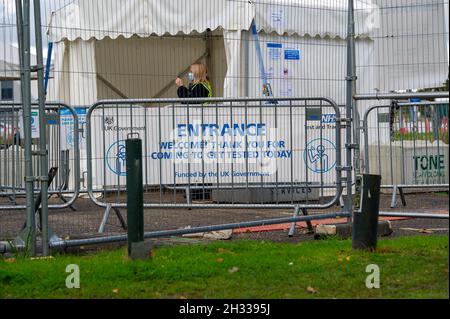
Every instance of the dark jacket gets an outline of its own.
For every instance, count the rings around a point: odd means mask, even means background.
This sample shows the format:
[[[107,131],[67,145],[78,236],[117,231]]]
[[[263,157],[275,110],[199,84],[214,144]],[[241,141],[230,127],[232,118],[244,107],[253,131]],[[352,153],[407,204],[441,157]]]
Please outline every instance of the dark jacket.
[[[179,98],[203,98],[212,97],[212,91],[211,86],[208,81],[205,83],[200,83],[192,85],[191,83],[187,89],[185,86],[181,86],[177,89],[177,93]]]

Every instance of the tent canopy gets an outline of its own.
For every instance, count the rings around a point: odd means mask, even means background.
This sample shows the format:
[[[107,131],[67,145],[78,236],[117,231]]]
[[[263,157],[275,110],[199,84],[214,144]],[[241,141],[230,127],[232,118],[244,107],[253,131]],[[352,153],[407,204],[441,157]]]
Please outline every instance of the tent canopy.
[[[52,14],[48,31],[50,39],[55,42],[66,40],[73,41],[79,39],[85,40],[95,39],[100,40],[106,37],[114,39],[120,36],[127,38],[134,36],[147,37],[151,35],[175,35],[180,33],[187,34],[194,32],[202,33],[208,29],[215,30],[219,28],[230,31],[249,30],[252,22],[255,18],[258,29],[267,33],[275,32],[280,35],[289,34],[346,38],[347,0],[279,0],[268,2],[264,0],[250,1],[196,0],[129,0],[125,1],[117,0],[77,0]],[[370,21],[374,10],[374,6],[363,1],[355,1],[355,16],[358,36],[368,36],[373,24],[364,21]]]
[[[274,32],[280,35],[286,34],[303,36],[308,35],[312,37],[319,36],[323,38],[328,37],[345,39],[347,34],[348,0],[258,0],[254,1],[255,7],[255,20],[259,30],[268,33]],[[358,37],[368,37],[372,31],[376,28],[378,19],[374,18],[378,13],[375,6],[369,1],[358,1],[354,1],[355,25],[355,32]]]
[[[260,96],[261,81],[255,47],[247,32],[254,20],[259,30],[266,72],[272,77],[274,93],[280,94],[280,88],[293,96],[325,94],[340,101],[344,90],[346,51],[345,41],[347,30],[347,0],[170,0],[76,0],[52,14],[48,29],[49,40],[54,41],[55,81],[49,86],[52,98],[86,106],[99,98],[111,94],[96,77],[104,79],[127,96],[136,97],[153,97],[163,91],[173,94],[175,87],[167,87],[176,75],[209,50],[210,73],[218,79],[214,85],[223,88],[223,96]],[[357,66],[357,92],[365,93],[416,88],[439,87],[448,75],[448,4],[439,0],[412,0],[411,4],[405,5],[403,0],[354,0]],[[286,49],[299,51],[297,60],[285,60],[280,52]],[[211,41],[199,36],[210,29],[215,37],[210,48]],[[278,53],[266,46],[276,42],[280,48]],[[162,42],[156,42],[160,36],[169,36]],[[186,34],[191,39],[182,43]],[[164,79],[153,83],[148,79]],[[118,57],[127,63],[117,63]],[[218,88],[215,93],[222,95]]]
[[[0,42],[0,80],[20,80],[20,65],[18,44],[14,44],[10,43]],[[32,65],[36,64],[36,59],[35,48],[32,47],[30,57]],[[32,77],[35,78],[35,76]]]

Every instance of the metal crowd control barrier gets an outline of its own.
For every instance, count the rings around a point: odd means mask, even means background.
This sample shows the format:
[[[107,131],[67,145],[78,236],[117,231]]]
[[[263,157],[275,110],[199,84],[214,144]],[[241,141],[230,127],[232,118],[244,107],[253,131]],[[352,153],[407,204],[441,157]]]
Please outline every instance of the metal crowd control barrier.
[[[159,238],[172,236],[176,236],[231,229],[264,225],[270,225],[297,222],[306,222],[314,220],[318,220],[331,219],[341,217],[348,217],[351,215],[347,212],[339,212],[335,213],[327,213],[318,215],[300,216],[268,219],[255,221],[205,226],[179,229],[145,232],[143,238]],[[81,239],[60,239],[50,242],[49,246],[54,249],[65,249],[71,247],[102,244],[116,242],[127,241],[127,234],[121,234],[115,235]],[[10,243],[0,242],[0,253],[11,251]],[[17,249],[22,249],[25,247],[14,247]]]
[[[394,101],[389,105],[379,105],[371,107],[365,112],[363,119],[364,149],[364,166],[366,173],[373,173],[382,175],[382,188],[389,188],[393,190],[392,194],[391,207],[396,207],[398,189],[403,205],[406,205],[403,189],[430,189],[449,188],[449,134],[448,127],[449,109],[448,102],[429,102],[425,101],[401,103]]]
[[[125,139],[129,133],[143,139],[145,208],[280,208],[289,209],[298,206],[310,209],[328,208],[339,202],[342,191],[341,138],[341,117],[339,107],[330,98],[253,99],[249,98],[233,99],[218,98],[198,99],[144,99],[99,101],[89,108],[86,119],[87,137],[87,165],[88,193],[93,202],[108,212],[112,209],[126,208],[125,183]],[[185,190],[189,198],[194,192],[194,200],[179,199],[179,189]],[[326,197],[330,198],[325,204],[321,199]],[[103,190],[103,196],[95,196]]]
[[[49,209],[60,209],[71,207],[79,195],[80,183],[79,123],[77,113],[72,107],[62,103],[46,103],[47,129],[49,160],[48,167],[58,167],[58,172],[48,190],[48,194],[58,196],[63,203],[59,204],[49,204]],[[25,197],[23,138],[21,138],[21,124],[22,120],[20,103],[0,103],[0,210],[23,210],[27,206],[19,202]],[[32,104],[32,113],[33,143],[37,149],[37,141],[39,137],[38,114],[38,104]],[[38,158],[33,158],[33,170],[38,171],[40,165]],[[37,195],[40,191],[40,186],[37,181],[33,189]],[[69,176],[73,176],[73,180],[69,180]]]

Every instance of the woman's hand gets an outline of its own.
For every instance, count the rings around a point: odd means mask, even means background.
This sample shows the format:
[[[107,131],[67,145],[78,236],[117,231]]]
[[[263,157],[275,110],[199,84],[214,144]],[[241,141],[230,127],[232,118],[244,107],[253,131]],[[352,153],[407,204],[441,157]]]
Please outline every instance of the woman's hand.
[[[177,77],[175,81],[176,86],[179,87],[183,86],[184,85],[183,80],[179,77]]]

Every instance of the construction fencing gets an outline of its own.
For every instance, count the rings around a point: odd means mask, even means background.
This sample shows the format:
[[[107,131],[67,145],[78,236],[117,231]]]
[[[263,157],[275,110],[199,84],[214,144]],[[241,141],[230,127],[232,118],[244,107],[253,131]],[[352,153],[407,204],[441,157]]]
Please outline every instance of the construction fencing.
[[[448,186],[448,160],[448,133],[448,103],[436,102],[423,102],[407,103],[394,103],[390,105],[372,107],[364,115],[365,146],[364,151],[366,160],[365,167],[366,173],[378,174],[384,176],[384,187],[398,185],[424,187],[431,187],[445,184]],[[369,136],[373,137],[369,145]],[[369,123],[376,123],[372,127]]]
[[[52,103],[47,103],[46,108],[49,153],[48,160],[49,167],[58,169],[49,187],[49,194],[61,196],[62,204],[49,206],[53,208],[63,209],[70,206],[77,198],[80,188],[80,157],[78,116],[73,108],[64,104]],[[12,104],[2,103],[0,107],[0,122],[4,127],[0,141],[0,168],[2,172],[0,180],[0,193],[2,197],[8,197],[11,201],[10,206],[0,205],[0,209],[16,210],[25,208],[20,203],[20,198],[25,195],[24,175],[25,157],[23,149],[23,138],[22,109],[20,104],[16,103]],[[36,104],[32,110],[33,121],[33,130],[32,134],[33,144],[36,145],[39,138],[38,110]],[[39,161],[33,159],[33,167],[36,172],[40,170]],[[38,193],[41,186],[36,183],[34,187]],[[72,194],[68,196],[64,194]]]
[[[342,145],[341,140],[341,117],[339,108],[332,100],[325,98],[298,98],[294,99],[214,99],[204,100],[180,99],[100,101],[90,108],[87,115],[87,143],[88,189],[91,199],[101,206],[126,207],[125,186],[125,140],[130,136],[138,136],[143,140],[144,174],[144,189],[153,190],[155,197],[144,204],[147,208],[204,207],[239,207],[292,208],[300,201],[318,201],[326,196],[334,199],[330,203],[334,203],[339,196]],[[102,191],[104,199],[108,191],[114,193],[109,197],[113,202],[97,200],[98,191]],[[192,198],[211,201],[210,205],[192,203]],[[185,190],[186,200],[180,202],[177,193]],[[329,121],[329,125],[321,125],[324,117]]]
[[[70,208],[77,199],[80,192],[80,157],[78,117],[75,110],[70,106],[59,103],[47,103],[46,110],[48,145],[48,165],[49,169],[48,196],[55,198],[49,205],[49,209],[59,209]],[[3,128],[2,135],[0,139],[0,184],[0,211],[7,211],[7,213],[1,212],[10,218],[2,218],[0,234],[4,237],[11,237],[17,235],[17,219],[24,219],[22,211],[26,209],[25,197],[26,193],[25,186],[25,159],[24,148],[22,108],[19,103],[1,103],[0,108],[0,122]],[[33,123],[32,138],[33,151],[37,152],[40,133],[40,128],[38,122],[39,111],[36,104],[32,107],[32,119]],[[41,189],[39,182],[35,180],[33,188],[35,198],[39,196]],[[41,163],[34,157],[32,163],[34,172],[39,172]]]
[[[397,191],[401,194],[402,205],[407,206],[404,195],[405,191],[430,191],[449,190],[449,136],[448,123],[449,115],[448,92],[433,93],[437,100],[432,101],[418,98],[421,93],[404,93],[405,98],[392,100],[390,104],[381,104],[375,105],[366,110],[362,118],[361,130],[363,138],[363,168],[365,173],[382,175],[382,188],[392,189],[392,196],[391,207],[395,207],[397,203]]]
[[[341,110],[335,102],[327,98],[299,98],[295,99],[177,99],[108,100],[100,101],[86,111],[86,122],[82,127],[78,123],[78,112],[69,106],[58,104],[48,104],[49,167],[61,167],[63,174],[57,173],[49,188],[49,195],[65,202],[58,204],[50,203],[50,209],[73,208],[80,193],[87,193],[92,203],[103,209],[90,212],[49,212],[49,227],[63,238],[108,233],[122,233],[126,228],[126,167],[124,141],[130,137],[143,138],[145,208],[163,209],[169,212],[150,210],[146,212],[146,231],[162,231],[169,225],[183,227],[183,219],[176,218],[176,209],[190,208],[213,209],[275,209],[274,213],[260,214],[261,220],[255,220],[255,215],[231,215],[221,220],[225,223],[270,223],[269,219],[280,218],[280,210],[287,209],[298,213],[299,209],[317,210],[329,208],[340,203],[346,174],[342,163],[345,135]],[[378,105],[368,109],[363,118],[364,172],[381,174],[385,187],[396,188],[414,187],[448,189],[448,124],[448,103],[434,102],[399,103],[395,101],[390,105]],[[4,239],[16,235],[18,222],[25,217],[21,212],[11,213],[23,209],[24,185],[5,173],[0,194],[3,200],[0,209],[9,212],[3,215],[1,232]],[[17,125],[11,125],[17,133],[15,138],[5,136],[2,151],[2,165],[16,165],[15,175],[24,174],[23,156],[20,152],[20,123],[19,119]],[[206,212],[202,214],[192,213],[188,220],[191,227],[206,227],[218,219],[213,214]],[[14,123],[16,105],[2,105],[3,122]],[[86,153],[87,174],[80,173],[80,153]],[[114,210],[118,221],[113,229],[108,224]],[[405,114],[411,105],[415,107],[415,118]],[[82,174],[86,180],[87,188],[81,187],[80,178]],[[412,172],[415,179],[409,180],[402,172]],[[86,140],[85,144],[79,142],[80,136]],[[34,192],[39,193],[40,189],[37,183]],[[424,157],[429,165],[423,168]]]
[[[156,232],[147,236],[166,236],[168,229],[216,225],[215,229],[240,225],[255,225],[312,219],[298,215],[300,209],[324,209],[339,203],[344,204],[342,216],[350,216],[353,210],[352,199],[356,176],[363,172],[381,174],[383,187],[402,192],[409,187],[448,190],[448,102],[431,99],[412,100],[418,92],[448,92],[448,0],[375,0],[371,1],[345,0],[305,1],[301,0],[173,0],[97,0],[4,0],[0,5],[0,238],[13,238],[22,228],[24,218],[33,227],[32,201],[39,197],[50,174],[48,226],[61,238],[82,236],[91,238],[101,233],[120,236],[102,240],[124,239],[126,198],[124,139],[138,136],[143,140],[146,231]],[[178,99],[178,84],[190,87],[189,72],[193,63],[204,63],[213,92],[211,99],[195,100]],[[46,98],[46,103],[46,118],[35,114]],[[114,227],[109,224],[112,211],[117,217]],[[392,97],[380,99],[377,94],[391,93]],[[404,92],[411,92],[407,99],[398,99]],[[226,209],[219,219],[213,213]],[[189,208],[209,208],[202,213]],[[260,213],[262,207],[276,212]],[[47,162],[50,172],[41,172]],[[295,217],[285,217],[286,210]],[[44,131],[48,138],[39,139]],[[56,240],[60,246],[68,243]],[[370,98],[357,99],[364,94]],[[45,126],[40,132],[38,123]]]

